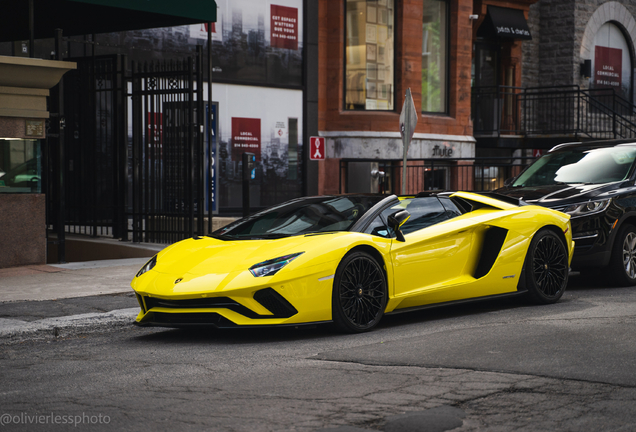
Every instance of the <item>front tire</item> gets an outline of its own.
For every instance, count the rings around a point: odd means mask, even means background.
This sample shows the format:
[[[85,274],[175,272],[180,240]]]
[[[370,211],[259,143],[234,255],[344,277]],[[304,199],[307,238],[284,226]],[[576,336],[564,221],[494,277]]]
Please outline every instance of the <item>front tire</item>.
[[[636,285],[636,226],[629,224],[625,224],[620,229],[613,245],[611,259],[609,266],[610,273],[613,276],[614,282],[621,286],[631,286]]]
[[[525,274],[529,300],[536,304],[549,304],[557,302],[563,294],[567,285],[569,273],[567,248],[562,240],[556,233],[549,229],[543,228],[536,233],[531,242],[525,264]]]
[[[387,300],[387,291],[385,274],[379,263],[368,253],[360,251],[347,254],[339,265],[335,275],[332,297],[332,314],[333,322],[339,330],[349,333],[358,333],[368,331],[375,327],[379,322],[383,315]]]

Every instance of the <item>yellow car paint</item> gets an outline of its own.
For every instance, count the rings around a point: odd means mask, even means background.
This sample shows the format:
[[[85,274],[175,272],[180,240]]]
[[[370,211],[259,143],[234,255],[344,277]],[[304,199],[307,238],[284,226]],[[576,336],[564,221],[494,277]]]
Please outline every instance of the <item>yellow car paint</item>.
[[[158,254],[156,267],[132,280],[131,286],[136,293],[142,309],[136,320],[140,325],[151,319],[153,313],[216,313],[235,324],[256,326],[323,322],[332,320],[332,291],[338,266],[347,253],[356,248],[364,248],[381,258],[386,277],[388,296],[385,312],[392,312],[415,307],[516,292],[526,256],[533,235],[541,228],[548,227],[562,234],[571,260],[574,246],[571,235],[569,215],[538,206],[518,206],[469,192],[459,192],[453,195],[483,205],[479,209],[405,235],[405,242],[358,232],[336,232],[301,235],[272,240],[252,240],[226,241],[208,237],[183,240],[168,247]],[[226,296],[260,316],[253,319],[228,308],[146,308],[148,298],[179,300],[202,299]],[[492,227],[505,228],[507,232],[503,246],[490,271],[480,279],[473,278],[485,232]],[[287,318],[267,318],[274,313],[254,299],[255,292],[268,288],[274,289],[299,312]],[[255,277],[248,271],[251,266],[277,257],[304,252],[273,276]],[[402,202],[394,207],[401,210],[407,204]]]

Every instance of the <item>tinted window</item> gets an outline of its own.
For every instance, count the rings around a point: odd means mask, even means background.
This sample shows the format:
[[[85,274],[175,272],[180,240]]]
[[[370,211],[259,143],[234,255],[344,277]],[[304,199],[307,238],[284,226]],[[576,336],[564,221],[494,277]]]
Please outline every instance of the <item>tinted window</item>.
[[[451,218],[459,216],[465,212],[449,197],[438,197],[440,200],[446,211],[448,218]]]
[[[627,179],[636,156],[636,149],[629,147],[616,147],[591,149],[583,148],[565,150],[544,156],[532,165],[513,183],[513,187],[551,185],[560,183],[577,184],[599,184],[619,181]]]
[[[389,209],[390,213],[386,210],[384,211],[382,216],[379,215],[373,220],[365,231],[366,233],[386,238],[394,237],[393,230],[389,228],[385,222],[387,214],[395,213],[395,210]]]
[[[385,197],[379,196],[345,196],[341,197],[319,197],[294,200],[272,208],[236,222],[215,232],[214,235],[232,239],[277,238],[315,232],[346,231],[367,211]]]
[[[417,231],[459,215],[461,212],[457,209],[449,211],[442,205],[437,197],[433,197],[410,198],[400,201],[400,203],[386,210],[382,213],[385,218],[392,214],[401,210],[405,209],[410,213],[410,217],[407,221],[401,228],[402,233],[406,235],[412,232]]]

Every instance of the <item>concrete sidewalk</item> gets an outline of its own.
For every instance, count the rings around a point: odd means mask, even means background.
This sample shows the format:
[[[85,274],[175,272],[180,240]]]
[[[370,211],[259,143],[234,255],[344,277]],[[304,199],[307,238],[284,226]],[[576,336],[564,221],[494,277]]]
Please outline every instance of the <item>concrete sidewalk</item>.
[[[130,258],[128,259],[105,260],[53,265],[42,265],[0,269],[0,343],[16,342],[28,339],[46,339],[104,330],[126,326],[131,326],[139,310],[138,304],[130,285],[131,280],[148,258]]]

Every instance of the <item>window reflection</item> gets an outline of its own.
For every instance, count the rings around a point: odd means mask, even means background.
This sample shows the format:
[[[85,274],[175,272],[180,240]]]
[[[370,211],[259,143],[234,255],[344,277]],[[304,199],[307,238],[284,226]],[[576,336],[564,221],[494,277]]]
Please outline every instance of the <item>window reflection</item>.
[[[422,112],[447,112],[447,85],[446,81],[447,73],[448,32],[447,28],[448,16],[447,1],[443,0],[423,0],[424,6],[422,33]]]
[[[0,193],[41,193],[41,161],[39,144],[39,140],[7,139],[0,139]]]
[[[346,66],[345,97],[346,109],[357,110],[393,110],[394,78],[394,0],[346,0]]]

